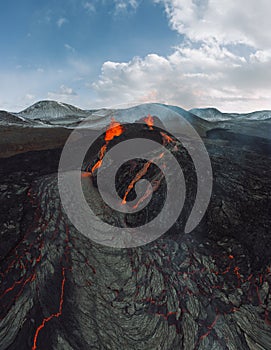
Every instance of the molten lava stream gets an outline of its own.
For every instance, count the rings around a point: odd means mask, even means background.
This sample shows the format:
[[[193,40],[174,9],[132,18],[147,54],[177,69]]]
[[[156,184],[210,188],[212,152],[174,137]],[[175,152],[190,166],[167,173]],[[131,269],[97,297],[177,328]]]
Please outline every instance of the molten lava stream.
[[[124,130],[123,126],[112,117],[111,120],[111,122],[106,131],[104,139],[106,143],[102,147],[100,150],[99,155],[99,159],[94,165],[91,170],[91,174],[92,173],[102,165],[102,162],[108,146],[108,143],[116,137],[120,136],[124,131]],[[87,167],[87,171],[89,171],[89,167]]]

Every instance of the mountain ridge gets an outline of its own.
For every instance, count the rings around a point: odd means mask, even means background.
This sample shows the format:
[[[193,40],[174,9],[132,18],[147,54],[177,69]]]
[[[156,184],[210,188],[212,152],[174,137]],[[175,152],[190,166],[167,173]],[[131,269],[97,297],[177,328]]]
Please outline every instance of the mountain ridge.
[[[225,121],[237,119],[240,120],[266,120],[271,119],[271,111],[269,110],[263,110],[246,113],[228,113],[222,112],[218,109],[214,107],[208,107],[206,108],[194,108],[189,110],[190,113],[197,115],[197,116],[206,120],[213,121]]]
[[[184,116],[189,121],[193,116],[209,122],[240,120],[267,120],[271,119],[271,110],[262,110],[245,113],[233,113],[221,112],[217,107],[195,108],[187,110],[179,106],[159,103],[152,103],[140,104],[129,108],[121,109],[106,108],[92,109],[83,109],[67,103],[51,100],[41,100],[18,112],[1,111],[1,113],[5,112],[24,120],[37,120],[41,121],[58,120],[69,117],[77,117],[85,118],[90,116],[103,113],[107,115],[107,111],[120,111],[131,110],[134,108],[138,109],[140,106],[149,105],[159,105],[172,110]]]

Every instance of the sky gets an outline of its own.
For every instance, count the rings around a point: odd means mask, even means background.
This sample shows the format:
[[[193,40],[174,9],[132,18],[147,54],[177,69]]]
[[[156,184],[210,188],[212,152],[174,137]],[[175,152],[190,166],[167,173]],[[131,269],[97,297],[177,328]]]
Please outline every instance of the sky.
[[[10,0],[0,2],[0,110],[19,111],[40,100],[55,100],[72,104],[84,109],[99,108],[122,108],[146,102],[156,102],[177,105],[187,109],[198,107],[215,107],[226,112],[247,112],[258,110],[271,109],[271,35],[270,24],[271,0],[90,0]]]

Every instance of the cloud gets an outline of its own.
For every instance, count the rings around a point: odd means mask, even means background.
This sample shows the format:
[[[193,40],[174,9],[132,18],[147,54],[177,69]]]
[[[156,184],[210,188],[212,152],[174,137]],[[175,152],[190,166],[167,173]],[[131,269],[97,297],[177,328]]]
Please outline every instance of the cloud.
[[[30,95],[29,93],[25,95],[25,99],[29,101],[29,102],[33,102],[35,98],[35,95],[31,94]]]
[[[127,62],[114,62],[108,61],[103,64],[100,77],[92,86],[98,95],[101,104],[103,100],[108,105],[126,103],[131,104],[150,101],[154,101],[180,105],[186,108],[212,105],[227,111],[246,111],[266,108],[270,108],[271,72],[271,32],[269,28],[269,14],[271,10],[271,2],[267,0],[250,1],[244,0],[237,1],[231,0],[152,0],[156,3],[162,4],[168,17],[170,27],[182,35],[182,44],[174,48],[173,53],[166,57],[154,54],[150,54],[145,57],[135,57]]]
[[[60,94],[63,95],[73,96],[77,95],[77,93],[73,91],[74,90],[70,87],[63,85],[61,85],[60,88]]]
[[[88,13],[92,13],[96,11],[95,5],[91,2],[84,2],[83,5],[82,5],[85,10],[87,10]]]
[[[251,0],[151,0],[162,5],[167,15],[169,27],[180,34],[180,44],[173,48],[170,55],[164,56],[151,52],[144,57],[134,57],[124,62],[113,62],[109,60],[102,64],[100,76],[96,78],[95,64],[90,58],[72,54],[67,55],[67,60],[61,67],[41,68],[37,65],[32,70],[19,65],[16,70],[0,71],[0,78],[3,89],[0,98],[1,109],[16,110],[25,108],[29,103],[34,92],[37,99],[51,98],[89,108],[130,105],[147,102],[160,102],[179,105],[188,109],[194,107],[214,106],[226,111],[249,111],[257,109],[271,109],[270,101],[271,81],[271,32],[269,28],[269,15],[271,8],[270,0],[260,0],[256,2]],[[113,15],[132,13],[139,7],[141,1],[131,0],[113,0]],[[98,2],[89,0],[79,4],[87,11],[92,11]],[[66,18],[60,17],[57,22],[59,28],[68,22]],[[74,48],[68,43],[63,44],[66,50],[75,52]],[[104,6],[110,0],[102,0]]]
[[[57,22],[56,21],[58,27],[61,28],[64,24],[68,22],[68,20],[66,18],[62,17],[58,19]]]
[[[49,92],[48,94],[52,96],[52,95],[59,96],[75,96],[77,95],[76,91],[75,93],[71,87],[67,87],[66,85],[62,84],[57,92]]]
[[[51,98],[70,103],[76,102],[80,104],[79,97],[73,89],[66,82],[74,81],[74,78],[77,73],[72,69],[71,65],[63,65],[62,70],[58,70],[57,67],[44,68],[44,72],[39,71],[36,67],[28,68],[23,67],[23,68],[19,70],[9,69],[11,70],[4,69],[0,69],[0,78],[2,89],[0,99],[0,109],[11,111],[20,111],[36,101],[43,100],[49,98]],[[48,91],[53,91],[49,95]],[[63,81],[63,85],[59,83]]]
[[[50,99],[64,102],[72,104],[76,101],[73,99],[77,97],[77,93],[70,87],[66,86],[67,85],[62,84],[57,91],[53,92],[48,92],[47,94],[47,98]]]
[[[67,50],[74,53],[76,51],[75,48],[70,45],[66,43],[65,42],[64,46]]]
[[[252,0],[214,0],[210,1],[206,0],[154,0],[155,3],[162,3],[169,19],[170,26],[179,33],[186,35],[191,41],[203,41],[207,42],[215,40],[219,43],[224,44],[235,43],[233,44],[241,43],[256,47],[270,46],[271,41],[270,22],[271,2],[268,0],[259,0],[256,2]]]
[[[137,8],[139,5],[139,1],[137,0],[114,0],[115,8],[115,15],[117,15],[121,13],[134,12]]]
[[[136,57],[128,62],[114,62],[108,61],[103,64],[100,78],[92,86],[102,102],[108,106],[125,103],[130,104],[146,102],[160,102],[179,105],[188,108],[213,105],[224,110],[239,111],[247,111],[253,109],[257,106],[261,109],[270,107],[271,75],[271,60],[264,63],[256,62],[253,54],[248,60],[241,56],[234,54],[226,48],[216,44],[209,45],[203,44],[199,47],[180,46],[174,50],[176,51],[167,57],[160,56],[155,54],[150,54],[143,58]]]
[[[65,95],[69,95],[69,96],[73,95],[77,95],[77,93],[75,93],[71,87],[68,87],[64,85],[61,85],[60,88],[60,94]]]
[[[254,53],[250,55],[250,58],[253,63],[266,63],[271,61],[271,49],[266,49],[268,50],[259,50]]]

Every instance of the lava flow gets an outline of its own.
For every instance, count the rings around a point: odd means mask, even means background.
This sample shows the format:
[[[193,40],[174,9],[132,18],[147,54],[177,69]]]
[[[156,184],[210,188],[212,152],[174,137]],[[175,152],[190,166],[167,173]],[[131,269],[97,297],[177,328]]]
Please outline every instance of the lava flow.
[[[154,120],[153,115],[152,117],[149,113],[148,116],[144,118],[145,123],[147,124],[150,130],[153,130],[154,122]]]
[[[126,204],[127,202],[127,197],[130,192],[134,187],[134,186],[143,176],[147,174],[148,169],[155,159],[162,159],[164,155],[163,151],[158,157],[154,157],[153,159],[146,162],[142,168],[135,176],[128,186],[123,198],[122,203],[122,204]],[[158,178],[160,179],[155,179],[152,183],[153,190],[147,189],[145,193],[141,199],[140,198],[138,202],[135,206],[134,204],[134,209],[137,208],[140,203],[149,196],[152,192],[157,190],[159,187],[162,177]],[[171,143],[175,143],[175,141],[170,136],[163,132],[159,132],[162,137],[164,147],[165,146]],[[149,114],[144,120],[150,128],[150,130],[153,130],[153,117]]]
[[[99,159],[94,165],[91,170],[91,174],[92,173],[101,166],[104,156],[107,150],[108,144],[113,138],[121,135],[124,131],[123,126],[112,118],[111,123],[107,129],[105,135],[104,139],[106,143],[102,146],[99,152]],[[147,172],[154,159],[163,158],[164,152],[157,157],[151,160],[144,164],[143,168],[137,173],[133,180],[129,184],[122,200],[122,204],[127,204],[127,197],[130,192],[133,188],[136,182],[140,180]],[[148,116],[144,118],[145,123],[147,124],[150,130],[155,130],[153,129],[154,123],[154,118],[149,113]],[[170,143],[175,142],[170,136],[163,132],[160,133],[162,137],[164,146]],[[143,197],[142,197],[134,207],[137,208],[140,203],[151,194],[152,191],[147,190]],[[153,189],[154,191],[158,189],[161,179],[155,180],[153,184]],[[86,172],[82,172],[82,177],[88,177],[90,173]]]
[[[112,117],[111,122],[106,131],[104,139],[106,143],[104,144],[100,150],[99,155],[99,159],[91,169],[91,173],[92,173],[97,169],[100,167],[101,167],[104,156],[108,146],[108,144],[114,137],[118,137],[119,136],[123,133],[124,129],[122,125],[113,118]]]

